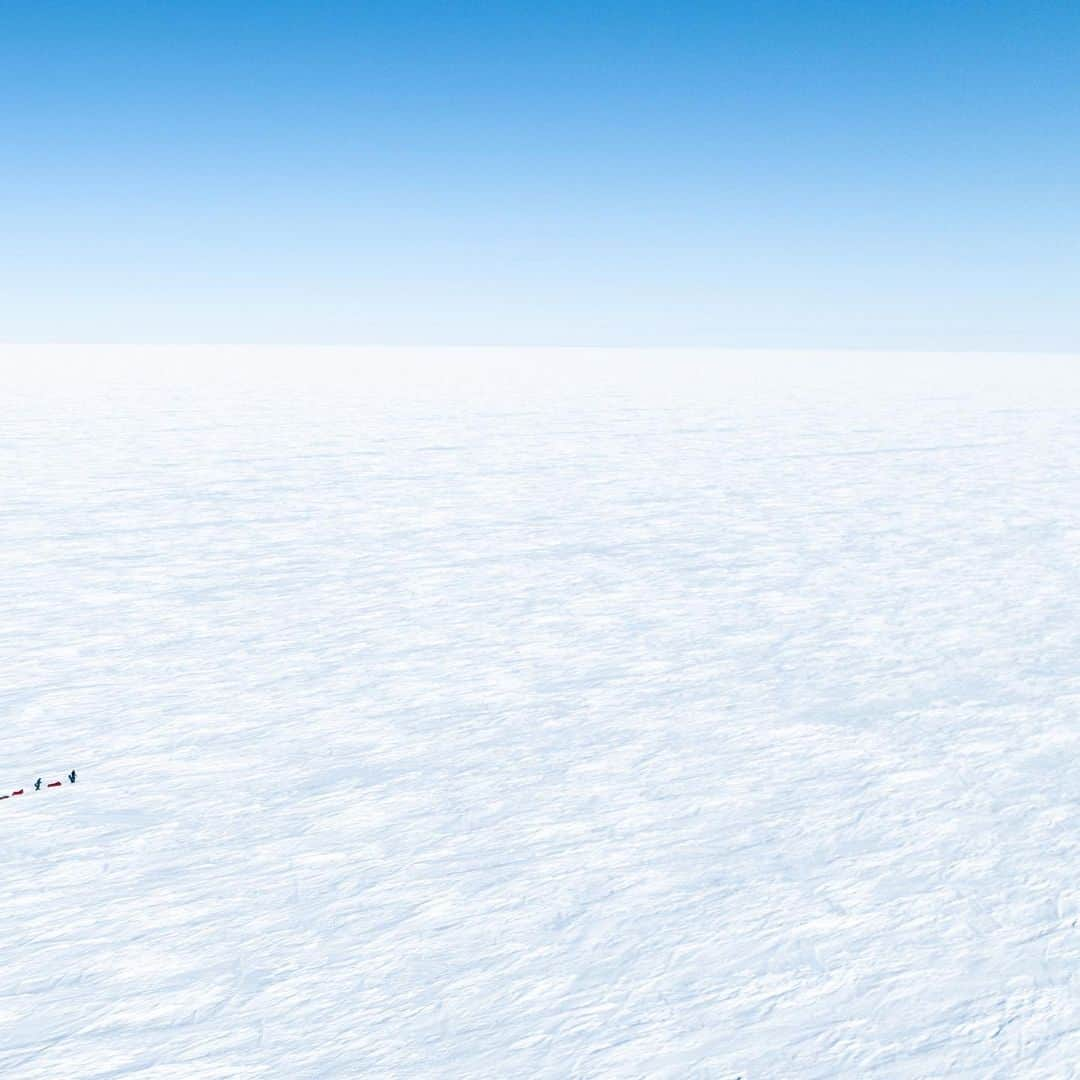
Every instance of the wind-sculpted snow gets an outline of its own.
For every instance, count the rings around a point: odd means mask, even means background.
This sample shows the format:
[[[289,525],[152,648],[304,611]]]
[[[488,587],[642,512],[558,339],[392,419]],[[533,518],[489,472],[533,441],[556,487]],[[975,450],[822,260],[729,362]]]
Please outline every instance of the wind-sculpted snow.
[[[18,1078],[463,1077],[1062,1077],[1080,1060],[1080,397],[1065,363],[1017,358],[813,358],[592,354],[390,355],[297,353],[168,354],[128,352],[119,372],[94,374],[100,350],[71,372],[64,353],[11,352],[0,430],[0,791],[78,771],[78,783],[0,802],[0,1069]]]

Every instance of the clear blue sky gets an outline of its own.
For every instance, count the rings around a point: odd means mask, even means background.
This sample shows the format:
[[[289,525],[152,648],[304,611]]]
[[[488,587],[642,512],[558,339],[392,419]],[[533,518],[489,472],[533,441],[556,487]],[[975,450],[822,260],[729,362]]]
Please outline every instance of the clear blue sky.
[[[0,340],[605,344],[1080,350],[1080,4],[1040,2],[839,2],[501,3],[305,0],[12,1],[0,11]]]

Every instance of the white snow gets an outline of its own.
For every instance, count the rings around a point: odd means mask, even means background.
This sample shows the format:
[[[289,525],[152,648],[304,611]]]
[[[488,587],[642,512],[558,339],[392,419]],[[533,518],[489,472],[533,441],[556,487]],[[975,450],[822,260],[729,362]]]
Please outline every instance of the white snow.
[[[0,1072],[21,1078],[460,1077],[1063,1077],[1080,1061],[1080,373],[1066,357],[482,351],[8,348],[0,351],[0,792],[79,771],[77,783],[0,802]]]

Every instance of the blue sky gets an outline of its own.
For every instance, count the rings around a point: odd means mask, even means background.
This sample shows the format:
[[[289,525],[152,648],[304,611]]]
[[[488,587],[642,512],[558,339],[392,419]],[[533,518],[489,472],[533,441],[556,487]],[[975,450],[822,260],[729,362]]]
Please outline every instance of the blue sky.
[[[1080,350],[1080,4],[1039,2],[541,3],[303,2],[58,2],[8,3],[0,13],[0,228],[0,341],[479,343]]]

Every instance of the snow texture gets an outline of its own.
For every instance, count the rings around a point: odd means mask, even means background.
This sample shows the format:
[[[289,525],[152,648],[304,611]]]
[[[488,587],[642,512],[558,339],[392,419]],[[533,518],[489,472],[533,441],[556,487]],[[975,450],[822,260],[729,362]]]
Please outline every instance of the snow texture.
[[[0,1072],[21,1078],[466,1077],[1064,1077],[1080,1062],[1080,471],[1080,378],[1067,358],[663,352],[5,349],[0,427],[0,790],[31,789],[0,804]],[[33,792],[74,767],[79,782]]]

